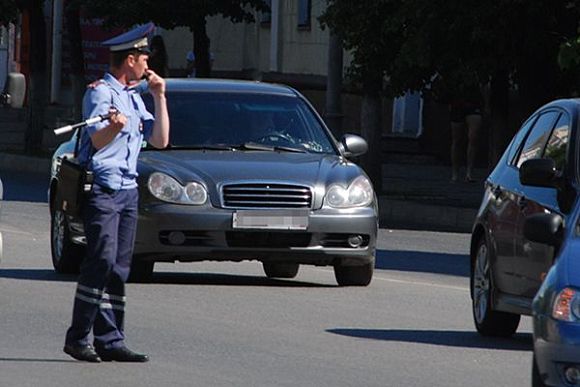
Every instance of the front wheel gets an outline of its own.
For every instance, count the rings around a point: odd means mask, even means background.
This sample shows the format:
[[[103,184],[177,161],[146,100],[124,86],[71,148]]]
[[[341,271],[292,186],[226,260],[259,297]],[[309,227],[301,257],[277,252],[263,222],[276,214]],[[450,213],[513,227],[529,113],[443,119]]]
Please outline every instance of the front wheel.
[[[70,233],[67,216],[61,210],[55,210],[51,217],[51,255],[54,268],[58,273],[69,274],[78,274],[80,269],[80,265],[83,259],[85,252],[85,247],[71,242]]]
[[[508,337],[513,335],[517,329],[521,315],[498,311],[494,311],[492,308],[491,296],[493,288],[489,256],[490,252],[484,237],[479,242],[477,247],[475,261],[471,272],[472,302],[472,312],[476,328],[479,333],[484,336]]]
[[[373,256],[372,261],[359,266],[343,266],[337,263],[334,267],[334,272],[336,280],[339,286],[368,286],[371,282],[374,271],[375,261]]]
[[[293,263],[266,263],[262,263],[263,267],[265,273],[268,278],[293,278],[297,276],[299,269],[299,264]]]

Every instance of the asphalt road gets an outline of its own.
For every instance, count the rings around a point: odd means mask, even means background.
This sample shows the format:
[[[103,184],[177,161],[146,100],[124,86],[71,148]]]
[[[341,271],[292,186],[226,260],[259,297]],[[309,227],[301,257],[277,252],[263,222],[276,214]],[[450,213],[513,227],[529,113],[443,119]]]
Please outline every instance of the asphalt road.
[[[338,288],[331,268],[303,267],[295,280],[268,280],[257,263],[202,263],[157,265],[153,284],[128,284],[128,305],[126,331],[130,348],[150,353],[152,361],[145,364],[91,364],[76,362],[62,352],[64,334],[69,323],[76,283],[73,276],[57,275],[52,271],[49,248],[49,220],[43,184],[22,180],[19,186],[6,175],[1,175],[6,187],[0,226],[4,236],[4,257],[0,264],[0,387],[48,386],[317,386],[529,386],[532,352],[530,318],[524,318],[517,335],[510,339],[483,339],[474,332],[469,304],[467,253],[469,235],[391,230],[381,230],[376,274],[371,285],[365,288]]]

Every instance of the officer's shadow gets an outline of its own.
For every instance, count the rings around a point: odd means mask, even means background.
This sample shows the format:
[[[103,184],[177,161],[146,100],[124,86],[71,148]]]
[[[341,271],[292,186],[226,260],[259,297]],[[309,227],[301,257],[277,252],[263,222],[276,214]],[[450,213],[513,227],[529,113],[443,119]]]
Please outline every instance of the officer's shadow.
[[[60,282],[76,282],[77,276],[70,274],[60,274],[51,269],[39,269],[19,268],[14,269],[0,269],[0,278],[16,279],[21,280],[47,281]]]
[[[35,362],[42,363],[78,363],[78,361],[71,359],[69,360],[65,359],[61,359],[47,358],[48,359],[40,358],[21,358],[13,357],[15,358],[0,357],[0,363],[6,362],[23,363],[37,363]]]

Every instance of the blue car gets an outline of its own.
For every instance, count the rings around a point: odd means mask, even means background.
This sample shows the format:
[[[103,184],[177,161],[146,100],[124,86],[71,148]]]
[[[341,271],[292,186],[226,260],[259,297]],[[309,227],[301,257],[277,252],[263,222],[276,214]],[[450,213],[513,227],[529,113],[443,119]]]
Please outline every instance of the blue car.
[[[3,256],[3,236],[1,232],[0,233],[0,261],[2,260]],[[2,201],[4,197],[3,194],[3,184],[1,180],[0,181],[0,202]]]
[[[476,329],[483,336],[511,336],[517,330],[521,315],[532,315],[534,330],[534,357],[532,369],[532,386],[580,386],[580,261],[577,256],[580,249],[579,201],[580,187],[579,119],[580,99],[561,99],[542,106],[526,120],[485,182],[485,192],[473,229],[471,247],[471,293],[473,317]]]

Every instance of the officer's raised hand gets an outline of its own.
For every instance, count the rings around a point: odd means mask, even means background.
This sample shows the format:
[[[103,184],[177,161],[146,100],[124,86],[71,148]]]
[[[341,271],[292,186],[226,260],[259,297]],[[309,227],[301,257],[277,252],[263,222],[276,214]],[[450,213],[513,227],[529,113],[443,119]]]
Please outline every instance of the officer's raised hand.
[[[154,71],[148,68],[145,72],[145,76],[147,80],[149,89],[153,96],[160,96],[164,95],[165,91],[165,80],[154,72]]]

